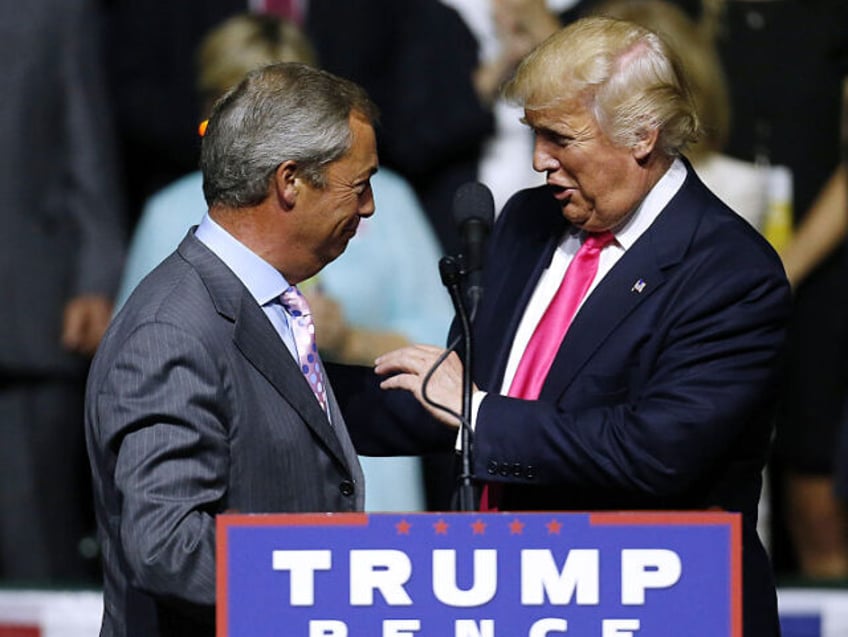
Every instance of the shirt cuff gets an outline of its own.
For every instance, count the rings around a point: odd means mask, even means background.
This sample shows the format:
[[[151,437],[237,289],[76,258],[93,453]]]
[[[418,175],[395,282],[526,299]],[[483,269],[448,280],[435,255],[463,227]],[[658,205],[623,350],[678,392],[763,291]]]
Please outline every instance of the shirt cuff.
[[[472,394],[471,407],[471,415],[470,424],[472,435],[476,430],[476,422],[478,413],[482,402],[488,393],[481,390],[477,390]],[[456,439],[455,446],[456,451],[461,451],[462,429],[460,426]]]

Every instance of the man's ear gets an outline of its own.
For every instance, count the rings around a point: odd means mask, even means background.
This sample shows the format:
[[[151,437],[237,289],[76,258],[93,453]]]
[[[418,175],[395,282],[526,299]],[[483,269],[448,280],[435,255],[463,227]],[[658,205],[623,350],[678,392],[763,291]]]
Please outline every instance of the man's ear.
[[[277,197],[280,204],[284,209],[290,209],[294,207],[299,191],[299,181],[297,177],[297,165],[295,161],[291,160],[287,160],[280,164],[276,169],[274,175],[274,183]]]
[[[659,132],[657,128],[649,128],[640,131],[640,138],[633,148],[633,153],[636,160],[640,162],[648,158],[654,149],[658,140]]]

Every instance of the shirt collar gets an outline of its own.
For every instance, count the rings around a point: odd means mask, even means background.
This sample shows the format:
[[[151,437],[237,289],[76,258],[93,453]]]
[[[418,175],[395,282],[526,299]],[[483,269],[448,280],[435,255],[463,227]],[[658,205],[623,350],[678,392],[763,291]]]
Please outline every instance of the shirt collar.
[[[680,159],[676,158],[665,173],[649,192],[623,225],[614,231],[617,242],[627,251],[655,220],[682,186],[687,176],[687,169]]]
[[[282,274],[239,241],[206,214],[195,231],[195,237],[203,243],[227,265],[245,286],[260,306],[277,299],[289,286]]]

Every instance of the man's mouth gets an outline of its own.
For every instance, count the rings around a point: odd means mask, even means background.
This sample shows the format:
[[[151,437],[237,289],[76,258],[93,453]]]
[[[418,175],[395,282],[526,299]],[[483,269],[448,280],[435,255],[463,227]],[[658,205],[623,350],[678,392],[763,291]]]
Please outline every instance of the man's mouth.
[[[359,223],[358,219],[353,221],[344,227],[344,233],[352,237],[356,235]]]
[[[555,184],[549,184],[554,197],[559,201],[562,202],[566,201],[570,199],[575,190],[575,189],[571,187],[567,187]]]

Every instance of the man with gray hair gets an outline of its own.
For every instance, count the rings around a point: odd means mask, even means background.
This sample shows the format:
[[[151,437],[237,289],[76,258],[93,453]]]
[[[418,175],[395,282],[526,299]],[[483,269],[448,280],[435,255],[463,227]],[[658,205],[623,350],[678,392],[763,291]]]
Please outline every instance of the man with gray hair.
[[[87,389],[86,430],[105,573],[103,635],[214,635],[215,588],[215,515],[230,510],[242,512],[357,511],[363,508],[362,473],[343,418],[316,351],[310,313],[296,287],[342,253],[362,220],[375,212],[370,180],[378,165],[374,128],[376,109],[358,85],[301,64],[277,64],[251,73],[215,105],[204,135],[201,162],[208,213],[185,238],[177,250],[140,283],[113,322],[92,365]]]
[[[481,508],[514,510],[721,509],[742,513],[743,634],[756,637],[779,635],[774,584],[768,559],[756,531],[761,474],[767,456],[790,299],[789,287],[778,257],[762,237],[704,186],[681,153],[699,135],[698,115],[676,56],[658,35],[632,23],[606,18],[586,18],[554,34],[523,60],[505,94],[524,107],[524,120],[535,134],[533,168],[547,175],[547,185],[518,193],[507,203],[492,234],[484,294],[474,324],[474,382],[471,411],[474,434],[473,474],[483,483]],[[379,357],[376,368],[384,389],[410,390],[435,417],[455,426],[458,420],[421,399],[423,379],[441,352],[437,347],[413,346]],[[452,354],[433,376],[427,390],[430,400],[460,412],[462,363]]]

